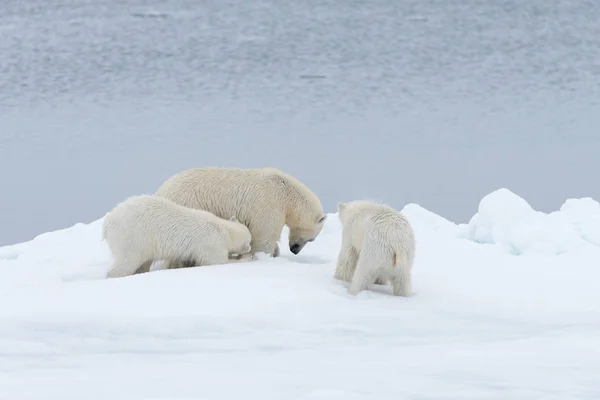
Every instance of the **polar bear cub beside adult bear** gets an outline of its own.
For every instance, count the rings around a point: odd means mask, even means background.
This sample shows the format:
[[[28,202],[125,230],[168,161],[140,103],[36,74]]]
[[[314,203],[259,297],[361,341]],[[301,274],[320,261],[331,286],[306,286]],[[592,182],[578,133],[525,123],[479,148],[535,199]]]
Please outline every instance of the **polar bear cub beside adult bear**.
[[[376,281],[381,282],[390,281],[393,289],[393,294],[397,296],[411,296],[411,273],[416,249],[413,229],[407,219],[399,212],[388,206],[365,200],[357,200],[345,203],[339,202],[337,207],[343,230],[342,235],[342,243],[338,258],[334,278],[350,282],[347,293],[355,295]]]
[[[148,271],[153,261],[163,260],[168,262],[169,267],[176,265],[195,265],[199,266],[229,263],[229,253],[245,254],[250,251],[251,235],[247,227],[237,221],[234,214],[228,220],[220,218],[207,211],[190,209],[174,203],[166,199],[150,195],[131,196],[105,215],[103,223],[103,237],[107,242],[113,256],[114,261],[107,274],[108,278],[129,276],[139,272]]]
[[[280,254],[278,244],[284,224],[289,227],[289,248],[292,253],[298,254],[308,242],[313,241],[321,231],[326,217],[319,199],[311,190],[297,179],[275,168],[267,168],[245,169],[208,167],[191,169],[180,172],[167,179],[155,194],[187,207],[209,211],[222,218],[227,218],[232,215],[236,215],[240,222],[248,227],[252,235],[251,253],[264,252],[276,257]]]

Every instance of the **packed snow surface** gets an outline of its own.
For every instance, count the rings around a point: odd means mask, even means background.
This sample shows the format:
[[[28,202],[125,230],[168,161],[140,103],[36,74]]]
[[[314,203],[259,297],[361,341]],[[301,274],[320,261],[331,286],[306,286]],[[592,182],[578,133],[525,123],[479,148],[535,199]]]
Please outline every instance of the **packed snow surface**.
[[[145,399],[149,400],[288,399],[390,399],[599,399],[600,393],[600,204],[589,198],[567,200],[559,211],[547,215],[533,210],[524,199],[503,188],[484,197],[469,224],[456,224],[411,203],[402,209],[414,226],[418,243],[413,276],[414,295],[408,298],[393,297],[387,287],[377,286],[353,298],[346,293],[346,284],[332,278],[341,239],[341,227],[336,214],[329,215],[323,233],[296,257],[287,250],[286,230],[282,233],[281,257],[275,259],[262,255],[255,262],[163,271],[159,262],[150,273],[110,280],[103,278],[112,258],[100,235],[102,220],[40,235],[30,242],[0,248],[0,399]]]

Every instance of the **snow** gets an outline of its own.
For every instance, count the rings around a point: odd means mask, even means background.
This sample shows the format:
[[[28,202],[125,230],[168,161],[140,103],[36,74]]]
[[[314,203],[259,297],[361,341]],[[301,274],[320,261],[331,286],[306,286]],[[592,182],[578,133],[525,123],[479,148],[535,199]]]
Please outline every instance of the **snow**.
[[[469,231],[466,236],[475,241],[482,243],[494,243],[515,254],[537,253],[542,254],[560,254],[588,244],[600,245],[600,205],[595,200],[587,198],[581,199],[569,199],[559,211],[548,214],[534,210],[525,200],[506,189],[500,189],[488,195],[481,200],[478,213],[473,216],[468,225]]]
[[[418,245],[413,277],[415,294],[408,298],[392,297],[389,289],[380,285],[353,298],[346,294],[346,285],[332,278],[341,239],[341,227],[336,215],[330,213],[322,234],[296,257],[286,248],[287,229],[282,233],[281,258],[274,259],[261,255],[256,262],[162,271],[160,263],[149,273],[118,279],[103,279],[111,257],[100,233],[101,219],[37,236],[33,241],[0,248],[0,399],[126,399],[131,400],[312,399],[597,399],[600,395],[600,290],[599,204],[590,198],[570,199],[555,213],[545,214],[533,210],[526,201],[505,188],[484,196],[470,224],[456,224],[413,203],[403,209],[415,229]]]

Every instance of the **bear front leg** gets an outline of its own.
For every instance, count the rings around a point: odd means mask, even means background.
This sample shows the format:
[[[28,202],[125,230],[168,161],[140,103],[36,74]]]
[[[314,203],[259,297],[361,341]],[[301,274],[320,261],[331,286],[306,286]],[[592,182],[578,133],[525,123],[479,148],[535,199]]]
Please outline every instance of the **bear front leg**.
[[[278,243],[276,243],[272,255],[273,258],[278,257],[279,257],[280,253],[280,249],[279,248]]]
[[[343,235],[342,240],[342,245],[340,251],[338,255],[334,277],[335,279],[342,280],[346,282],[350,282],[355,271],[358,258],[358,255],[356,250],[351,244],[349,239],[347,235]]]
[[[278,242],[280,238],[281,234],[281,229],[277,230],[278,229],[270,229],[270,231],[266,233],[259,234],[252,233],[251,254],[256,255],[256,253],[261,252],[271,255],[271,257],[279,257],[280,253]]]
[[[250,262],[257,260],[256,256],[250,253],[242,255],[236,258],[229,258],[227,262],[228,263]]]
[[[270,247],[269,253],[270,253],[273,258],[279,257],[280,255],[280,250],[279,245],[278,243],[281,237],[281,232],[282,228],[278,229],[273,229],[273,232],[269,235],[269,239],[267,244],[266,245]]]

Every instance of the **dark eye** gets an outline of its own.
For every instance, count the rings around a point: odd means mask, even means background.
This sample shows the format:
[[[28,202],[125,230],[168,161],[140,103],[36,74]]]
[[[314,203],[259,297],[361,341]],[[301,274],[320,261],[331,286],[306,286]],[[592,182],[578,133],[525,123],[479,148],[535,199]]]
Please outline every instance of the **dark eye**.
[[[322,223],[326,218],[326,216],[324,216],[320,218],[318,222],[318,223]]]
[[[313,238],[311,239],[309,239],[308,242],[312,242],[316,239]]]

